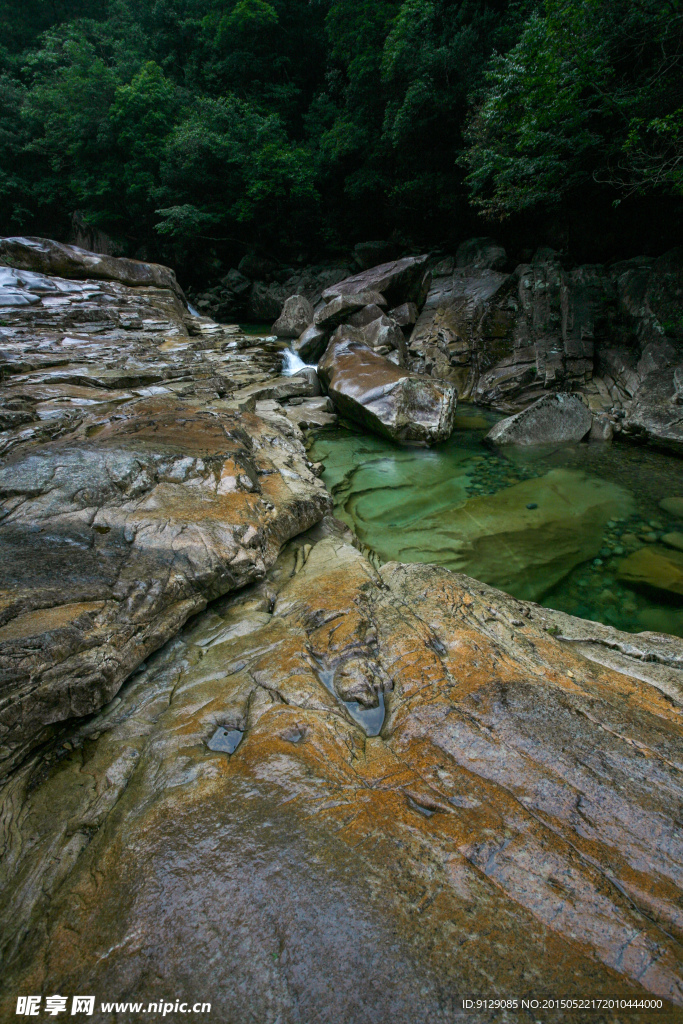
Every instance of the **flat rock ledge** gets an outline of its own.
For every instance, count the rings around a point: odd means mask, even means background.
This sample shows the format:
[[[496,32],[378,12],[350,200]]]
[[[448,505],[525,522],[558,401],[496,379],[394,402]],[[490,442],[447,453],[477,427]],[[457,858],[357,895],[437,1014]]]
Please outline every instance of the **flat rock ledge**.
[[[221,1020],[354,1023],[361,1019],[409,1024],[458,1020],[464,992],[481,999],[498,992],[571,998],[663,999],[657,1020],[674,1022],[683,1002],[680,910],[683,858],[680,833],[683,643],[671,637],[631,636],[511,598],[462,575],[432,566],[387,563],[379,571],[358,552],[345,528],[329,519],[289,544],[264,579],[207,608],[127,682],[115,700],[14,771],[4,790],[0,912],[7,1019],[17,991],[134,993],[145,1004],[166,989],[185,1002],[208,1001]],[[476,1021],[500,1020],[498,1011],[481,1010]],[[651,1012],[634,1010],[628,1020],[651,1021]],[[571,1020],[595,1020],[578,1010]]]

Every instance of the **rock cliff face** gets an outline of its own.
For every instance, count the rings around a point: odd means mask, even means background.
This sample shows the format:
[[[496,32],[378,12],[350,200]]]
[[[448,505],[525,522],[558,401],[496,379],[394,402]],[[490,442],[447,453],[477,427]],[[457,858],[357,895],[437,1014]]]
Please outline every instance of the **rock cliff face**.
[[[683,449],[683,419],[679,406],[683,368],[683,257],[679,249],[657,260],[638,259],[608,267],[582,266],[567,272],[551,250],[539,250],[531,263],[520,265],[510,275],[491,269],[483,258],[474,264],[455,267],[452,260],[436,265],[430,292],[409,341],[412,369],[455,383],[461,397],[508,412],[519,412],[550,391],[580,392],[593,413],[611,418],[617,431],[679,451]]]
[[[169,275],[130,284],[116,266],[110,277],[61,277],[41,262],[51,243],[13,240],[0,273],[1,423],[0,773],[0,934],[2,1019],[14,1019],[17,993],[91,992],[115,1000],[211,1002],[214,1018],[232,1022],[452,1024],[468,996],[662,998],[658,1021],[674,1021],[683,1003],[683,848],[680,825],[683,718],[683,641],[656,634],[628,635],[509,597],[466,576],[428,565],[370,564],[346,529],[327,515],[331,501],[306,457],[299,423],[330,415],[328,398],[314,398],[315,375],[283,377],[278,348],[191,314]],[[586,527],[611,513],[614,494],[586,509]],[[62,256],[87,270],[92,264],[76,251]],[[483,1009],[476,1020],[500,1020],[500,1011]]]
[[[263,575],[285,541],[318,521],[330,505],[327,493],[308,467],[298,428],[282,415],[264,419],[254,413],[258,397],[271,397],[277,355],[245,350],[230,332],[190,317],[166,268],[135,272],[145,282],[153,275],[168,286],[128,285],[116,280],[78,282],[30,271],[0,270],[0,306],[3,367],[6,379],[0,400],[5,429],[0,440],[6,458],[0,469],[0,760],[4,770],[59,721],[94,711],[114,696],[124,679],[206,602]],[[0,249],[16,263],[43,262],[55,252],[67,268],[92,269],[86,253],[45,242],[8,240]],[[292,394],[311,392],[304,380],[280,385]],[[124,264],[117,277],[132,276]],[[201,334],[194,342],[187,327]]]

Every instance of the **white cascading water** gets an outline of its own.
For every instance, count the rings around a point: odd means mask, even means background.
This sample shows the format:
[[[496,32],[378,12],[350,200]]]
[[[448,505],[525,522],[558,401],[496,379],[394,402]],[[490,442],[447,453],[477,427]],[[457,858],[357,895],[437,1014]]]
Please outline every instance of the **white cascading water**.
[[[297,374],[303,369],[316,369],[315,364],[307,364],[295,353],[291,349],[286,349],[283,353],[283,368],[282,373],[286,376],[292,376]]]

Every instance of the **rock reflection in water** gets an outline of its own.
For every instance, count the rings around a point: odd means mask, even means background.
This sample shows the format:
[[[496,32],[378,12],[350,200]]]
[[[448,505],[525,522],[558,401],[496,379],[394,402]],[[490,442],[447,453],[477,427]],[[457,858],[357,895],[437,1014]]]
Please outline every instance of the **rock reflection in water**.
[[[324,480],[335,499],[335,514],[352,526],[360,539],[384,561],[436,563],[478,578],[523,599],[539,600],[548,606],[634,632],[653,630],[683,635],[683,603],[676,593],[630,581],[621,568],[624,559],[658,540],[658,549],[683,528],[683,516],[658,505],[661,500],[683,493],[683,462],[666,454],[625,444],[577,444],[493,451],[482,442],[497,414],[460,405],[455,432],[449,442],[426,451],[402,448],[352,429],[324,430],[313,438],[310,457],[324,463]]]
[[[328,690],[347,710],[355,722],[365,731],[366,735],[371,737],[379,735],[385,718],[385,705],[384,694],[382,690],[378,690],[378,706],[368,708],[355,701],[346,701],[339,697],[334,686],[334,671],[318,668],[318,676]]]

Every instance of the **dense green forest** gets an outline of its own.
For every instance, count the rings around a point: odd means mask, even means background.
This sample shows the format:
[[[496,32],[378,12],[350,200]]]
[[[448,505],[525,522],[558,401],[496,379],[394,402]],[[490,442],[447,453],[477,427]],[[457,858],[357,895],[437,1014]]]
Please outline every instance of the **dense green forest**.
[[[308,256],[334,254],[358,239],[393,237],[399,245],[444,246],[470,232],[515,236],[519,243],[556,239],[582,256],[612,256],[619,245],[643,250],[672,243],[680,231],[683,188],[683,0],[224,0],[0,0],[0,232],[49,234],[66,239],[73,210],[112,237],[121,253],[167,260],[196,277],[235,261],[249,249]]]

